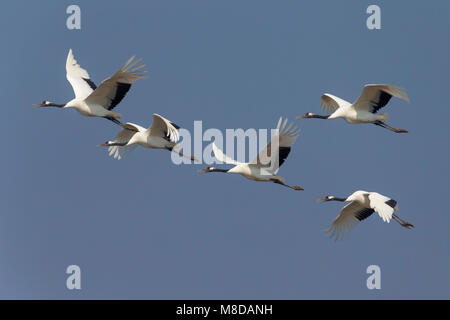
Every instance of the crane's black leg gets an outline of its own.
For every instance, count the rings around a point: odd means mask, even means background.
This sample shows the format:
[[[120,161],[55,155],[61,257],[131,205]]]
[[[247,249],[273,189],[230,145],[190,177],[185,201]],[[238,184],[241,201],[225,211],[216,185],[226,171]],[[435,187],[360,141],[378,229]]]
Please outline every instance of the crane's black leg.
[[[193,156],[187,156],[182,153],[182,152],[176,150],[175,151],[173,147],[166,147],[166,151],[167,150],[171,152],[174,152],[178,154],[183,157],[184,157],[192,161],[196,161],[199,162],[199,160]]]
[[[104,118],[109,120],[118,125],[121,125],[122,123],[120,121],[113,117],[106,116],[105,118],[104,116]]]
[[[414,227],[415,226],[410,223],[404,220],[399,217],[394,213],[393,216],[393,220],[395,220],[397,222],[402,226],[409,229]]]
[[[392,127],[381,121],[377,121],[373,123],[378,126],[379,126],[394,132],[399,133],[407,133],[408,131],[404,129],[399,129]]]
[[[299,190],[297,191],[305,190],[302,187],[298,186],[292,186],[288,185],[283,182],[280,182],[282,181],[276,179],[272,179],[271,181],[277,184],[279,184],[286,187],[290,188],[294,190]]]

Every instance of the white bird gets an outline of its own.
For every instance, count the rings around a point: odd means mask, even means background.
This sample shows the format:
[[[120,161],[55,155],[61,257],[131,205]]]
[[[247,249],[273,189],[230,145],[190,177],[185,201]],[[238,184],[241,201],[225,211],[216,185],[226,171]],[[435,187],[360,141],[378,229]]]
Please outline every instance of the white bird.
[[[132,123],[120,124],[123,128],[117,135],[113,141],[108,141],[103,144],[98,145],[98,147],[104,146],[108,146],[109,155],[119,160],[139,145],[146,148],[159,149],[164,149],[175,152],[184,157],[182,153],[174,149],[179,139],[179,126],[172,122],[157,114],[153,114],[153,123],[148,129]],[[187,157],[192,160],[197,160],[193,157]]]
[[[342,118],[347,122],[351,124],[368,123],[372,123],[397,133],[407,133],[408,131],[404,129],[396,129],[386,124],[388,117],[387,113],[381,114],[376,113],[386,105],[393,96],[410,102],[407,94],[401,89],[395,86],[386,84],[367,84],[364,88],[360,96],[353,104],[340,98],[330,94],[324,94],[321,98],[321,106],[327,111],[332,113],[326,116],[314,114],[310,112],[296,118],[298,119],[307,118],[329,119]]]
[[[73,89],[75,94],[75,98],[65,104],[58,104],[45,100],[41,103],[34,105],[40,107],[73,108],[83,115],[90,117],[102,117],[112,121],[117,124],[120,124],[121,115],[111,110],[119,104],[129,90],[132,84],[139,79],[144,78],[142,69],[144,65],[136,65],[140,60],[132,57],[115,73],[111,77],[106,79],[97,87],[91,79],[88,73],[85,69],[81,68],[73,56],[72,49],[70,49],[67,57],[66,66],[66,76]]]
[[[319,202],[333,201],[350,202],[350,203],[343,207],[340,213],[328,229],[331,238],[335,238],[336,240],[343,237],[347,232],[359,222],[367,218],[375,212],[388,224],[392,218],[402,226],[408,229],[414,227],[411,223],[405,221],[396,215],[394,212],[398,210],[397,201],[375,192],[369,192],[360,190],[355,192],[347,198],[340,198],[328,195],[324,198],[319,200]]]
[[[199,173],[220,172],[226,173],[239,174],[250,180],[265,182],[273,182],[295,190],[305,190],[298,186],[291,186],[286,184],[284,178],[276,175],[279,168],[284,162],[289,154],[292,146],[298,136],[299,130],[291,124],[287,127],[287,118],[283,123],[280,117],[277,126],[277,131],[270,142],[251,163],[244,163],[233,160],[227,156],[213,143],[212,147],[215,156],[218,160],[227,164],[231,164],[236,165],[232,168],[227,170],[214,168],[216,167],[211,166],[199,171]]]

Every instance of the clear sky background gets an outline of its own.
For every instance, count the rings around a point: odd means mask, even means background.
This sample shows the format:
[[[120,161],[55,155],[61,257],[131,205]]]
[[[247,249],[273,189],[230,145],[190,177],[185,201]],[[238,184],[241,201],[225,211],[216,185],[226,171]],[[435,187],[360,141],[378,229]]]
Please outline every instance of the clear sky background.
[[[0,98],[3,108],[0,200],[0,298],[29,298],[244,299],[369,299],[450,298],[449,129],[450,108],[448,100],[450,64],[449,21],[450,1],[198,1],[9,1],[2,4],[0,27],[3,43],[1,52],[2,70]],[[309,111],[319,113],[319,98],[325,91],[354,102],[366,83],[389,83],[404,87],[412,102],[392,99],[385,111],[390,114],[389,125],[410,130],[410,134],[397,134],[372,125],[349,125],[342,120],[299,120],[302,131],[289,157],[278,173],[289,183],[305,187],[302,193],[273,184],[252,182],[240,176],[215,174],[198,175],[202,165],[173,165],[168,152],[138,148],[124,160],[116,161],[96,145],[114,137],[120,128],[106,120],[83,117],[74,110],[38,109],[31,105],[46,99],[62,104],[73,98],[73,91],[65,76],[65,62],[69,47],[97,84],[114,72],[133,54],[143,58],[148,70],[148,78],[137,82],[117,109],[125,120],[149,126],[155,112],[192,131],[194,120],[203,120],[203,128],[273,128],[280,116],[294,117]],[[385,224],[376,214],[361,223],[340,242],[330,241],[324,231],[343,207],[341,203],[316,204],[316,199],[329,194],[344,197],[359,189],[379,192],[399,201],[399,215],[417,227],[409,231],[395,223]],[[66,268],[73,263],[82,267],[82,290],[66,290]],[[373,31],[366,29],[366,9],[371,3],[381,6],[382,30]],[[78,3],[82,15],[81,30],[66,29],[66,7]],[[366,268],[373,263],[381,268],[381,290],[366,289]]]

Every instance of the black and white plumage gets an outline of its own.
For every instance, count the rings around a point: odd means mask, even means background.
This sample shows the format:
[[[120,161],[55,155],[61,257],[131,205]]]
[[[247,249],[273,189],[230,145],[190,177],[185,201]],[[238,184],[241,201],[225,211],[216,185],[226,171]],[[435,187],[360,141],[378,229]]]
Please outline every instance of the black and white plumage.
[[[290,188],[296,190],[305,190],[298,186],[293,186],[287,185],[282,177],[276,175],[279,168],[285,161],[290,152],[292,146],[298,136],[299,130],[291,124],[287,127],[287,119],[280,118],[276,127],[277,132],[272,138],[271,142],[265,146],[265,147],[252,162],[246,163],[239,162],[227,156],[213,143],[213,151],[216,159],[227,164],[231,164],[235,166],[229,170],[215,168],[211,166],[199,171],[199,173],[219,172],[239,174],[250,180],[265,182],[273,182]],[[275,146],[278,149],[274,150]]]
[[[392,218],[402,226],[408,229],[414,227],[411,223],[405,221],[396,215],[395,212],[398,208],[396,201],[378,193],[360,190],[355,192],[347,198],[340,198],[329,195],[319,201],[321,202],[332,201],[351,202],[342,208],[340,213],[331,225],[328,230],[331,238],[340,239],[359,222],[369,217],[375,212],[388,224]]]
[[[386,84],[367,84],[364,88],[360,96],[353,104],[340,98],[330,94],[324,94],[321,98],[321,106],[331,114],[326,116],[314,114],[310,112],[296,118],[299,119],[308,118],[329,119],[342,118],[347,122],[351,124],[368,123],[372,123],[397,133],[404,133],[408,132],[407,130],[394,128],[386,124],[388,117],[386,113],[382,114],[377,113],[381,108],[385,107],[392,97],[396,97],[408,101],[410,100],[404,91],[398,87]]]
[[[85,116],[94,117],[102,117],[119,124],[120,114],[112,111],[123,99],[133,83],[137,80],[144,78],[145,70],[142,69],[144,65],[137,65],[140,60],[132,57],[115,73],[110,77],[106,79],[97,87],[91,79],[87,71],[80,66],[75,59],[70,48],[66,62],[66,76],[74,91],[75,98],[65,104],[57,104],[46,100],[35,106],[45,107],[73,108]]]
[[[105,143],[97,146],[108,146],[109,155],[119,160],[135,149],[139,145],[146,148],[157,149],[164,149],[175,152],[183,156],[185,156],[182,153],[174,149],[176,146],[179,139],[178,125],[157,114],[153,114],[153,123],[149,128],[145,128],[136,124],[131,123],[121,124],[123,129],[118,133],[114,140],[105,142]],[[188,158],[192,160],[197,160],[193,157]]]

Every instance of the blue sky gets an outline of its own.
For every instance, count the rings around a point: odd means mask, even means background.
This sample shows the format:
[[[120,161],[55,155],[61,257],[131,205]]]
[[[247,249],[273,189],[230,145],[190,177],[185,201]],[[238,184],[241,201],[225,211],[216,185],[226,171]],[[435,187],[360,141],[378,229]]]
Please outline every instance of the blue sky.
[[[450,298],[450,217],[447,207],[449,174],[448,121],[450,110],[447,100],[450,46],[448,40],[450,3],[443,1],[204,1],[76,1],[42,2],[10,1],[2,5],[1,31],[4,44],[0,56],[4,62],[0,96],[3,106],[0,201],[0,298],[219,299],[383,299]],[[83,117],[73,110],[39,109],[31,105],[46,99],[62,104],[73,98],[73,92],[65,77],[65,61],[69,47],[96,83],[109,76],[134,53],[147,63],[148,78],[137,82],[117,109],[125,120],[148,126],[155,112],[192,131],[194,120],[203,120],[203,128],[272,128],[280,116],[294,117],[309,111],[318,113],[320,95],[327,91],[350,101],[357,99],[365,83],[389,83],[404,87],[412,102],[408,103],[393,98],[387,108],[392,126],[409,129],[410,134],[396,134],[372,125],[348,125],[342,120],[299,120],[302,131],[280,173],[288,183],[301,185],[306,190],[300,193],[274,184],[256,183],[235,175],[198,175],[199,165],[173,166],[168,152],[138,148],[121,162],[108,157],[105,151],[94,146],[114,137],[119,127],[105,120]],[[358,225],[342,242],[331,241],[323,232],[343,207],[340,203],[317,204],[315,199],[328,194],[344,197],[359,189],[379,192],[399,201],[399,215],[417,227],[408,231],[395,223],[385,224],[375,215]],[[381,6],[382,30],[371,31],[366,28],[366,9],[371,3]],[[81,266],[82,290],[66,290],[66,267],[72,264]],[[66,29],[66,7],[78,3],[82,15],[81,30]],[[366,268],[373,263],[381,267],[381,290],[366,289]]]

